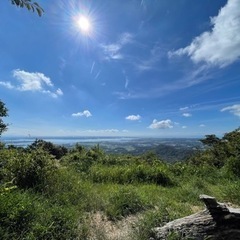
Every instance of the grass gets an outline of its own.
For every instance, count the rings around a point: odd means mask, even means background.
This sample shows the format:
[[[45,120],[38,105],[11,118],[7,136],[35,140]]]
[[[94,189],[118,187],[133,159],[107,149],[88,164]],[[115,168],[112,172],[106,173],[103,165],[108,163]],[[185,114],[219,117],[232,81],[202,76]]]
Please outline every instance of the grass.
[[[87,150],[78,146],[57,161],[52,155],[42,149],[36,149],[29,151],[18,149],[0,149],[0,239],[100,239],[104,240],[117,239],[137,239],[141,240],[148,239],[153,236],[151,229],[174,219],[186,216],[204,208],[199,199],[199,194],[206,194],[214,196],[220,201],[240,205],[240,181],[237,170],[232,171],[233,167],[239,165],[233,159],[221,169],[207,164],[182,163],[168,164],[156,160],[155,155],[153,160],[145,159],[140,156],[120,156],[106,155],[98,148]],[[181,239],[177,234],[171,233],[168,239]]]

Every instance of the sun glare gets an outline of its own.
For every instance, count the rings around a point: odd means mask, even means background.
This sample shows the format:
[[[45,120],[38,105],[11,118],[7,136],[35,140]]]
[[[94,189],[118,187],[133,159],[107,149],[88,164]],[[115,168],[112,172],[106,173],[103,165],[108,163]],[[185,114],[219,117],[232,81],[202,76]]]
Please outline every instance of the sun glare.
[[[99,19],[97,16],[97,12],[92,10],[92,11],[86,9],[82,9],[81,12],[78,11],[70,14],[71,18],[71,31],[74,35],[75,39],[77,36],[77,40],[82,43],[87,44],[91,42],[92,41],[96,41],[99,36],[100,32],[99,29],[102,29],[101,26]]]
[[[77,24],[82,33],[87,34],[89,34],[91,30],[91,23],[89,19],[90,18],[88,18],[84,16],[80,16],[77,21]]]

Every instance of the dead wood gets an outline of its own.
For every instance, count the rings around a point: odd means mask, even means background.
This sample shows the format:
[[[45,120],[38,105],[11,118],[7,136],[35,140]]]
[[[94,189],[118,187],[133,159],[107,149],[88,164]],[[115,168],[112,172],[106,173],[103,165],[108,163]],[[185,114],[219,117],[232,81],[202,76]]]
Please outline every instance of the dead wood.
[[[154,237],[150,240],[163,240],[168,239],[174,233],[178,238],[176,239],[189,239],[204,240],[208,239],[219,240],[240,240],[240,209],[228,207],[224,204],[217,202],[215,198],[210,196],[204,195],[200,195],[200,199],[205,203],[206,209],[202,211],[192,215],[179,219],[172,221],[161,227],[153,228]]]

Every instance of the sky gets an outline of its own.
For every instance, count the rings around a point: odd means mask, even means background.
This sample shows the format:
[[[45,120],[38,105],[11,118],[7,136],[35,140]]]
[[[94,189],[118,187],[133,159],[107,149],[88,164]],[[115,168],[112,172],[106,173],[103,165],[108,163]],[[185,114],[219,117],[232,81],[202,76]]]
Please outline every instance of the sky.
[[[3,136],[117,136],[176,137],[201,137],[207,134],[221,135],[240,127],[240,0],[87,0],[37,0],[45,12],[42,17],[30,11],[11,5],[10,1],[0,1],[0,99],[7,105],[9,116],[3,120],[9,124],[8,131]]]

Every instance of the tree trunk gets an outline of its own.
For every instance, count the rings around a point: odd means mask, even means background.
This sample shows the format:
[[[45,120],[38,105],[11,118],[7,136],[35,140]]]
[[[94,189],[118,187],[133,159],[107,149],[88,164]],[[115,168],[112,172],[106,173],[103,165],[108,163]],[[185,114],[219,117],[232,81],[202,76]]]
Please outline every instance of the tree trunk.
[[[228,207],[224,204],[218,203],[215,198],[205,195],[200,195],[200,199],[205,203],[206,209],[198,213],[179,219],[173,221],[168,223],[164,226],[153,229],[154,237],[150,240],[179,239],[189,239],[204,240],[208,239],[221,240],[240,240],[240,209],[237,209]],[[177,238],[173,238],[174,235]],[[169,237],[172,236],[172,238]]]

